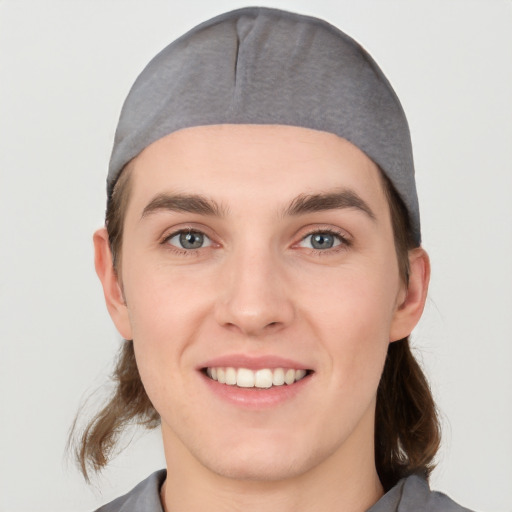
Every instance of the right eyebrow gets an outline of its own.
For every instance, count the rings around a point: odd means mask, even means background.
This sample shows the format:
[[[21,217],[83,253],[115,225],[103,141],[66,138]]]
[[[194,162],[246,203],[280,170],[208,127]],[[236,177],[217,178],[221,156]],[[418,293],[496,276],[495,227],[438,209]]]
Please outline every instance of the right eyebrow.
[[[158,194],[147,204],[142,213],[141,219],[153,213],[160,211],[169,211],[195,213],[203,215],[222,217],[226,215],[226,209],[219,204],[212,200],[199,195],[191,194]]]

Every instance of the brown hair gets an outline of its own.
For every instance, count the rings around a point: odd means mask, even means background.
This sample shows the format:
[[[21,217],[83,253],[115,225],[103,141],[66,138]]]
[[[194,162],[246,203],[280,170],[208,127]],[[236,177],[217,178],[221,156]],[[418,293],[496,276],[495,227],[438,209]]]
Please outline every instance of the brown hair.
[[[375,422],[375,458],[377,471],[383,487],[387,490],[394,486],[399,479],[418,472],[428,478],[433,468],[433,460],[440,443],[440,428],[435,405],[427,380],[411,351],[408,337],[389,344],[383,372],[378,389]],[[112,377],[115,384],[115,390],[104,406],[92,419],[78,437],[75,447],[75,454],[86,480],[90,470],[100,471],[113,456],[120,437],[126,427],[135,424],[151,429],[159,425],[161,419],[146,394],[137,368],[132,341],[123,341]],[[406,208],[388,178],[381,172],[384,188],[389,204],[400,276],[404,283],[408,283],[409,271],[408,251],[415,247]],[[106,222],[115,270],[119,269],[125,215],[130,195],[131,167],[129,163],[121,174],[107,203]],[[76,421],[71,435],[77,430]]]
[[[427,478],[435,467],[434,458],[440,446],[441,432],[437,409],[427,379],[411,351],[408,337],[389,344],[386,360],[377,393],[375,424],[375,456],[376,468],[383,487],[387,490],[394,486],[398,480],[414,473],[420,474]],[[413,237],[407,210],[403,202],[388,178],[381,172],[383,183],[389,206],[400,276],[404,283],[408,285],[409,275],[409,266],[408,251],[416,246]]]

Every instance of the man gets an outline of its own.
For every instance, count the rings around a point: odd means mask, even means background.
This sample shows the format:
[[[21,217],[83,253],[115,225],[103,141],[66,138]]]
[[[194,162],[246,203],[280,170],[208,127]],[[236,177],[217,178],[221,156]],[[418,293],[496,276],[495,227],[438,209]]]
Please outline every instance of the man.
[[[326,22],[276,10],[253,8],[230,12],[200,25],[162,51],[139,76],[123,107],[109,170],[106,226],[95,234],[96,267],[114,323],[126,342],[117,368],[118,392],[87,428],[81,446],[81,467],[102,468],[119,431],[132,419],[151,427],[161,422],[168,471],[154,474],[128,495],[105,506],[104,511],[225,509],[346,510],[462,510],[447,497],[430,491],[426,482],[439,441],[435,407],[423,375],[409,350],[407,338],[421,316],[428,287],[430,260],[420,245],[420,225],[408,126],[400,103],[380,69],[359,45]]]

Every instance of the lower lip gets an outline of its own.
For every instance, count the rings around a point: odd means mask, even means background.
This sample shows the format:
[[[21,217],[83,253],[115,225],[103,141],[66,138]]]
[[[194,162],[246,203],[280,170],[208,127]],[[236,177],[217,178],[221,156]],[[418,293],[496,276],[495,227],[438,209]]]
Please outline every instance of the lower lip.
[[[260,388],[243,388],[235,386],[223,384],[210,378],[201,372],[201,377],[210,390],[221,399],[239,407],[251,409],[257,409],[273,407],[280,405],[292,399],[308,385],[313,375],[307,375],[303,378],[290,385],[273,386],[273,387],[264,389]]]

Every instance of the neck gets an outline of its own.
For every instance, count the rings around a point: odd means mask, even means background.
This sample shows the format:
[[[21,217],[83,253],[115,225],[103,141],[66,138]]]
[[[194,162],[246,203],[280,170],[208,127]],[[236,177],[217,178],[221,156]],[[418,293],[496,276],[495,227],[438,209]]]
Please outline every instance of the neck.
[[[195,459],[182,444],[165,442],[168,471],[166,481],[162,487],[161,498],[165,512],[174,512],[182,510],[197,512],[207,509],[223,512],[243,511],[252,512],[277,509],[281,512],[309,512],[313,511],[332,512],[342,510],[346,512],[364,512],[377,502],[384,493],[376,471],[374,459],[373,424],[365,436],[361,438],[359,429],[357,439],[349,439],[342,447],[320,463],[305,472],[284,480],[242,480],[225,477],[210,470]]]
[[[165,512],[174,512],[180,510],[197,512],[209,509],[221,512],[235,511],[254,512],[264,510],[280,510],[280,512],[307,512],[312,511],[333,512],[341,510],[348,512],[362,512],[367,510],[383,496],[383,489],[376,474],[370,477],[356,481],[350,477],[345,479],[327,480],[303,476],[286,481],[274,482],[239,481],[220,481],[213,479],[209,482],[204,480],[195,482],[185,481],[185,486],[179,487],[173,475],[167,479],[162,488],[161,498]]]

